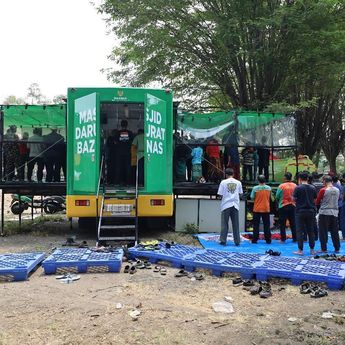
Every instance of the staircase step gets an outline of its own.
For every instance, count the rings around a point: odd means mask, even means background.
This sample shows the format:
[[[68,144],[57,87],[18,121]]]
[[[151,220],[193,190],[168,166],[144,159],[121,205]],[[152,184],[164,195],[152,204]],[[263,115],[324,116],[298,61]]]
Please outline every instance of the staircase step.
[[[100,237],[99,236],[98,241],[113,241],[111,240],[118,241],[127,241],[131,240],[136,241],[135,236],[125,236],[123,237]]]
[[[134,200],[137,198],[134,196],[128,195],[124,196],[114,195],[104,195],[104,200],[110,200],[108,199],[119,200]]]
[[[111,212],[108,212],[104,211],[102,215],[102,219],[109,218],[124,218],[133,219],[137,217],[135,215],[127,214],[108,214],[110,215],[106,214]]]
[[[129,225],[101,225],[101,227],[99,227],[103,230],[104,229],[135,229],[135,225],[131,225],[133,224]]]

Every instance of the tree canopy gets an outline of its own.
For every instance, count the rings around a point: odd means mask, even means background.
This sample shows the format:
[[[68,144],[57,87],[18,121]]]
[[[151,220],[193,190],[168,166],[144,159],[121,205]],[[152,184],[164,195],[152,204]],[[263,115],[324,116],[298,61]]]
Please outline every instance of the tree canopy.
[[[344,71],[345,52],[344,17],[344,2],[331,0],[318,1],[236,0],[139,0],[133,1],[105,0],[99,8],[102,13],[107,15],[109,25],[119,40],[111,56],[119,67],[109,71],[109,77],[118,82],[133,85],[144,85],[151,82],[158,82],[167,87],[171,87],[181,95],[201,96],[208,101],[211,99],[220,105],[253,109],[263,109],[271,103],[285,101],[295,104],[302,101],[311,99],[305,89],[311,87],[310,94],[314,96],[313,88],[317,88],[319,93],[324,93],[338,86],[339,80],[338,75]]]

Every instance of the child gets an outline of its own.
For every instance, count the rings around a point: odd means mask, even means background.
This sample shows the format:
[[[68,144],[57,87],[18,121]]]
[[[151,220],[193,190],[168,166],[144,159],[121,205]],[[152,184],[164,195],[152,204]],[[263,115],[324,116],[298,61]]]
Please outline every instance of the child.
[[[203,149],[199,146],[194,148],[193,149],[191,154],[192,158],[192,180],[193,182],[197,182],[200,178],[202,175],[202,167]]]
[[[254,152],[253,147],[247,147],[242,150],[243,169],[243,180],[246,181],[247,179],[247,172],[249,175],[249,181],[253,181],[253,176],[254,156]]]

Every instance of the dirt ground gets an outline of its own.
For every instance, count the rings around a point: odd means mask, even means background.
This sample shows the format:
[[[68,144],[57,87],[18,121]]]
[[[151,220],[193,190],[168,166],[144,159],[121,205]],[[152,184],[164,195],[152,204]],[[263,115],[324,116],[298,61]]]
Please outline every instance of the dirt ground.
[[[306,295],[301,295],[297,287],[291,285],[286,281],[272,281],[273,295],[270,299],[261,299],[257,296],[252,296],[241,287],[232,287],[231,276],[219,278],[207,274],[204,281],[192,281],[187,277],[175,278],[176,269],[168,268],[166,277],[150,270],[140,270],[132,275],[122,273],[92,274],[82,274],[80,280],[70,284],[63,284],[51,276],[45,276],[41,266],[26,282],[0,283],[0,344],[43,344],[47,345],[68,344],[139,344],[143,345],[166,344],[218,344],[237,344],[241,345],[278,344],[338,345],[345,344],[345,318],[337,317],[330,319],[321,318],[323,312],[329,311],[339,314],[345,314],[345,291],[330,291],[328,296],[320,299],[313,299]],[[67,236],[76,232],[69,228],[68,222],[55,221],[31,223],[24,230],[26,234],[15,234],[0,238],[0,253],[34,251],[50,252],[52,248],[61,245]],[[224,300],[225,295],[232,297],[235,312],[231,314],[216,314],[212,308],[212,303]],[[165,238],[193,244],[193,238],[166,232]],[[132,321],[129,312],[136,308],[142,312],[137,321]],[[79,235],[78,240],[86,239],[90,245],[94,243],[93,235]],[[156,233],[145,234],[147,238],[157,238],[163,235]],[[115,308],[117,303],[124,304],[122,309]],[[297,319],[292,322],[287,320],[292,317]]]

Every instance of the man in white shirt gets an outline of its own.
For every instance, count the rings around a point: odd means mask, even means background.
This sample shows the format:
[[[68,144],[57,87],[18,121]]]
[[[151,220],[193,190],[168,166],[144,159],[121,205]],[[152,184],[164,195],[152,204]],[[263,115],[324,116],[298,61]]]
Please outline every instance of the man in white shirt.
[[[236,246],[240,246],[239,219],[240,195],[243,194],[242,183],[234,178],[233,179],[234,170],[230,168],[225,169],[226,179],[221,182],[218,190],[217,194],[222,197],[221,206],[221,225],[220,244],[226,246],[228,232],[228,228],[229,218],[231,218],[233,233],[234,242]]]

